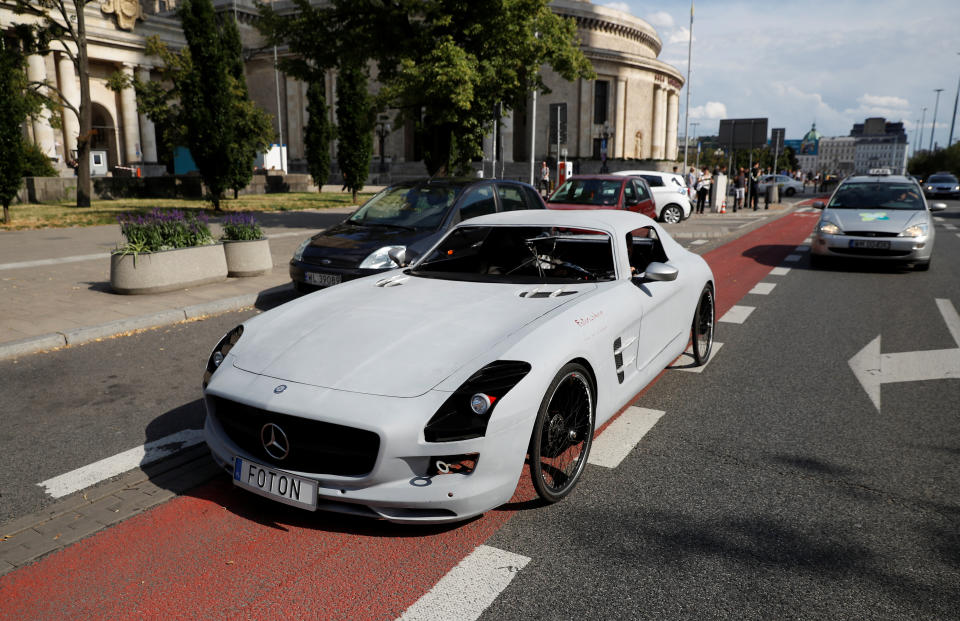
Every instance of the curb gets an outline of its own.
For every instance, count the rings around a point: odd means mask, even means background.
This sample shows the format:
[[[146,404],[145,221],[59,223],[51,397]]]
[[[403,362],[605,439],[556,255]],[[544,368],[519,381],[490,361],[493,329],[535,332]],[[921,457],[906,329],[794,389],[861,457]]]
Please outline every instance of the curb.
[[[0,360],[4,360],[55,349],[83,344],[133,331],[162,327],[210,315],[216,315],[282,299],[291,295],[294,289],[290,283],[252,294],[246,294],[237,296],[131,318],[113,321],[99,325],[42,335],[0,344]]]

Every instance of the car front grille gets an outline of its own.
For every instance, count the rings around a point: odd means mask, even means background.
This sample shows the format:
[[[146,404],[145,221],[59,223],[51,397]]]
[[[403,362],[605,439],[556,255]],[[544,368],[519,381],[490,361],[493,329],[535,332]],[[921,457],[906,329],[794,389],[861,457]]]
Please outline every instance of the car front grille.
[[[877,249],[865,248],[831,248],[830,250],[835,253],[856,256],[891,257],[906,256],[910,254],[910,250]]]
[[[358,265],[357,260],[352,259],[327,256],[311,256],[305,253],[302,259],[303,263],[320,268],[347,269],[356,269]]]
[[[232,441],[262,463],[286,470],[342,476],[362,476],[371,472],[376,462],[380,445],[380,436],[371,431],[325,422],[312,420],[269,411],[218,397],[213,397],[214,415]],[[268,423],[273,423],[281,429],[289,441],[289,453],[282,459],[277,459],[267,453],[261,438],[261,432]]]
[[[862,237],[897,237],[899,233],[895,232],[875,231],[846,231],[845,234],[847,236]]]

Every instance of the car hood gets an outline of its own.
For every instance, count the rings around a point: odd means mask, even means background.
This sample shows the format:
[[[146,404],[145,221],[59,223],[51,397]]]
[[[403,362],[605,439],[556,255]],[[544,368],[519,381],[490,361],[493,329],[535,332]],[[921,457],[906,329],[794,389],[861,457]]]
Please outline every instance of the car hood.
[[[304,251],[304,259],[332,257],[359,265],[371,253],[385,246],[409,246],[426,238],[434,236],[437,231],[421,229],[411,230],[378,226],[353,225],[343,222],[314,236]]]
[[[898,233],[907,227],[909,222],[915,217],[925,212],[914,210],[879,209],[828,209],[823,216],[833,219],[845,232],[858,231],[893,232]]]
[[[399,397],[414,397],[424,394],[462,367],[538,318],[596,288],[595,284],[565,285],[565,290],[577,293],[556,297],[520,297],[520,293],[536,289],[531,285],[460,282],[405,276],[399,271],[342,284],[290,303],[257,318],[235,349],[234,367],[286,381],[352,392]],[[561,289],[560,285],[540,286],[544,290]],[[392,279],[389,287],[381,284],[388,279]]]

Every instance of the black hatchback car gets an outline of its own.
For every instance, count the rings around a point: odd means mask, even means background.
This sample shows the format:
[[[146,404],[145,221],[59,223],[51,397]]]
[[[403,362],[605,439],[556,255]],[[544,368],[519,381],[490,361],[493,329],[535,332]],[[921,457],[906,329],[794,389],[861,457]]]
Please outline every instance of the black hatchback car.
[[[471,178],[439,178],[397,183],[376,194],[343,222],[304,241],[294,254],[289,267],[290,275],[298,291],[305,292],[389,270],[411,262],[431,248],[451,227],[467,219],[496,212],[526,209],[545,209],[545,204],[537,191],[529,184],[505,180],[487,180]]]

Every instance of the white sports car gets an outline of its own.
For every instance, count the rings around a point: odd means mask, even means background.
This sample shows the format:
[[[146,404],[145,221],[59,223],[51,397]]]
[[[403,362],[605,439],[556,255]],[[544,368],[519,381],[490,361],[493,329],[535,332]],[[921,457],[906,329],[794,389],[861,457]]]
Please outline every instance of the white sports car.
[[[681,248],[654,220],[631,212],[603,210],[567,211],[528,210],[481,216],[458,225],[412,265],[319,291],[250,319],[224,336],[210,357],[203,383],[206,409],[205,437],[214,458],[241,488],[295,506],[384,518],[395,522],[426,523],[465,520],[510,500],[528,457],[534,488],[546,502],[556,502],[571,492],[585,468],[595,429],[617,413],[692,343],[695,364],[708,360],[713,340],[715,287],[711,270],[702,258]],[[402,253],[392,258],[402,266]]]

